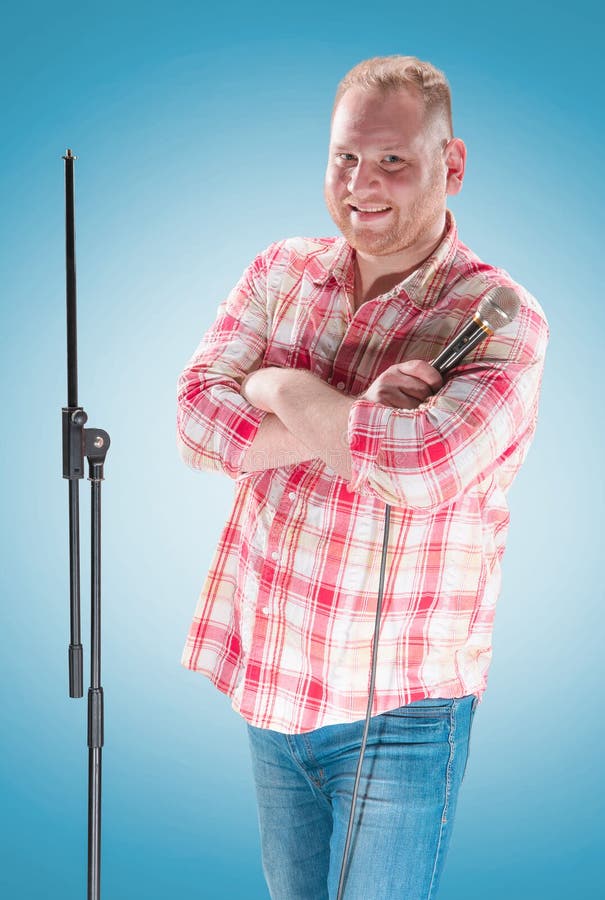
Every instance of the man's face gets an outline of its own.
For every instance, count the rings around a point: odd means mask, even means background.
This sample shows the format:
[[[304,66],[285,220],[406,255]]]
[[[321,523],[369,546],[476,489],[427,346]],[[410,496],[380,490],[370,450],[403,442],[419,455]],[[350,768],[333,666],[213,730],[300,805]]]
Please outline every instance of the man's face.
[[[445,127],[437,122],[426,125],[422,100],[415,92],[406,89],[384,93],[355,87],[348,90],[340,100],[333,118],[324,193],[330,215],[348,242],[356,249],[368,255],[383,256],[420,247],[443,227],[448,187],[448,171],[442,147],[448,142]]]

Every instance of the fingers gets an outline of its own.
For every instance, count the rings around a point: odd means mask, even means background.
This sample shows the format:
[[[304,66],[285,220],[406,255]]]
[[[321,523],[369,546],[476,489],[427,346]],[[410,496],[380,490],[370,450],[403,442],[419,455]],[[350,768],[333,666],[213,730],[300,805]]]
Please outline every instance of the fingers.
[[[428,396],[432,396],[433,390],[431,386],[424,381],[412,375],[406,374],[393,373],[390,377],[392,381],[393,386],[402,392],[420,401],[424,401]]]
[[[268,396],[271,386],[271,369],[259,369],[251,372],[244,378],[240,386],[240,393],[251,405],[264,410],[270,411]]]
[[[443,383],[443,379],[439,372],[429,363],[423,360],[408,360],[391,367],[398,370],[402,374],[414,377],[429,385],[432,393],[439,389]]]
[[[442,384],[442,377],[430,364],[420,360],[410,360],[390,367],[384,372],[372,383],[363,396],[370,401],[398,408],[415,408],[431,396]]]
[[[400,409],[415,409],[424,401],[408,394],[401,390],[396,390],[390,395],[388,403],[386,400],[382,400],[383,405],[388,405]]]

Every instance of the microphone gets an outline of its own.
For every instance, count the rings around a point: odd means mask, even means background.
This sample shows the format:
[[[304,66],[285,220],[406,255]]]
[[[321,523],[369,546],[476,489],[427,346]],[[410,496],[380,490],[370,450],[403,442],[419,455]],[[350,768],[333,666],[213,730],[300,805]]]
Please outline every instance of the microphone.
[[[443,375],[450,371],[461,359],[481,341],[512,321],[518,313],[520,306],[520,301],[517,295],[512,289],[501,286],[492,289],[483,297],[472,319],[463,329],[458,336],[451,340],[441,353],[430,364]]]

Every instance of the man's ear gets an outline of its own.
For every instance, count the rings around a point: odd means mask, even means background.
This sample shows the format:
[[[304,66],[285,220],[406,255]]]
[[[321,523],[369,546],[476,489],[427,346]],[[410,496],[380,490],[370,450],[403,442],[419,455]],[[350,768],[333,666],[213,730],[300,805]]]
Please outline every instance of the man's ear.
[[[446,182],[446,194],[451,195],[457,194],[461,191],[465,172],[466,156],[466,147],[463,141],[459,138],[453,138],[447,142],[444,151],[444,162],[446,166],[447,173]]]

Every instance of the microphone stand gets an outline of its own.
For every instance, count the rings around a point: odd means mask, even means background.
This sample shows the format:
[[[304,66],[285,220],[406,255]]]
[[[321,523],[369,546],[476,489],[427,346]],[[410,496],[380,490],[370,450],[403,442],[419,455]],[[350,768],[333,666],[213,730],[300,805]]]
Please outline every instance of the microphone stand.
[[[105,457],[110,444],[109,434],[102,429],[84,428],[88,417],[77,398],[77,341],[74,196],[73,162],[76,158],[68,148],[64,157],[65,167],[67,340],[67,376],[68,392],[67,407],[62,408],[63,477],[69,480],[70,605],[69,696],[75,698],[83,697],[83,653],[80,638],[80,554],[79,531],[79,479],[83,478],[84,456],[88,459],[91,488],[91,677],[88,695],[88,742],[89,754],[88,790],[88,900],[100,900],[101,780],[103,733],[103,691],[100,682],[101,642],[101,487]]]

